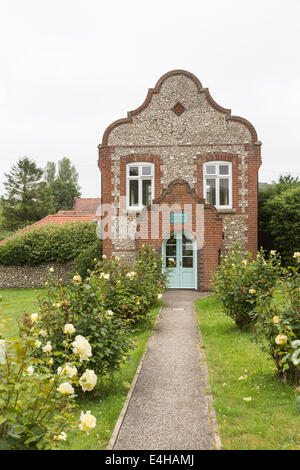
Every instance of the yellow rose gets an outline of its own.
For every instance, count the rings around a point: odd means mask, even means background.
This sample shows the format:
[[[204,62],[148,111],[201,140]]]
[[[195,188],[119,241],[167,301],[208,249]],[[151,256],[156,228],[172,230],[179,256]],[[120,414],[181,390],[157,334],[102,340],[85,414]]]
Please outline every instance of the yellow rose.
[[[275,340],[276,344],[281,345],[285,345],[287,342],[287,336],[282,334],[281,334],[279,335],[275,338]]]
[[[249,289],[249,293],[252,294],[256,294],[256,290],[254,289]]]
[[[52,347],[51,342],[47,342],[47,344],[42,348],[43,352],[45,352],[47,354],[51,355],[52,353]]]
[[[71,334],[75,332],[75,327],[72,325],[74,324],[68,323],[64,326],[64,333],[67,334]]]
[[[72,343],[73,349],[74,354],[78,354],[80,358],[80,363],[84,360],[89,360],[89,357],[92,356],[92,352],[91,347],[88,341],[82,336],[81,335],[77,335],[74,342]]]
[[[79,426],[80,429],[88,434],[90,433],[88,432],[96,426],[96,418],[92,415],[90,410],[88,410],[85,414],[82,410],[81,413],[80,420],[81,422]]]
[[[74,393],[74,389],[70,383],[66,382],[64,383],[62,383],[57,390],[63,395],[73,394]]]
[[[97,382],[97,377],[93,370],[91,370],[87,369],[83,375],[81,377],[79,381],[80,386],[81,386],[83,391],[89,391],[93,390]]]
[[[274,316],[273,318],[273,322],[276,324],[280,323],[280,320],[278,316]]]
[[[31,317],[31,321],[34,322],[32,323],[37,322],[38,318],[38,314],[36,313],[32,314],[31,313],[30,319]]]
[[[82,279],[80,275],[76,275],[73,277],[73,281],[76,282],[81,283],[82,281]]]

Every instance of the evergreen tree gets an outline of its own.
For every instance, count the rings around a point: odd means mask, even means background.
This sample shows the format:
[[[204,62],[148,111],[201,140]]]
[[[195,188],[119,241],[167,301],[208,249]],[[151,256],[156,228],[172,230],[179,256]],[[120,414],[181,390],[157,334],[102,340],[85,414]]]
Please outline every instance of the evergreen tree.
[[[6,193],[1,202],[2,206],[3,226],[9,230],[15,230],[39,220],[53,211],[53,199],[46,183],[42,180],[43,174],[43,170],[37,166],[36,162],[26,157],[19,159],[17,163],[13,165],[9,173],[5,174],[6,180],[4,183]]]
[[[71,162],[69,158],[65,157],[58,161],[57,172],[56,171],[56,166],[54,162],[48,162],[45,171],[44,178],[47,183],[53,198],[55,210],[68,210],[73,208],[74,198],[79,197],[81,194],[78,180],[79,176],[74,166]]]

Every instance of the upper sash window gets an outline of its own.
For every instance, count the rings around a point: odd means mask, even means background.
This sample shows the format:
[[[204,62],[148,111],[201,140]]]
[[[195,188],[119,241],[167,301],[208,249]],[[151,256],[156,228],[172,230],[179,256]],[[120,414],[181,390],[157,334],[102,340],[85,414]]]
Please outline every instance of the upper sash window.
[[[203,196],[208,204],[211,204],[220,209],[225,208],[232,208],[232,166],[231,162],[220,162],[206,162],[203,167],[204,194]]]
[[[127,208],[131,209],[140,210],[147,205],[151,204],[154,197],[154,164],[150,163],[138,162],[127,164],[126,171],[127,188],[126,190],[127,204]]]

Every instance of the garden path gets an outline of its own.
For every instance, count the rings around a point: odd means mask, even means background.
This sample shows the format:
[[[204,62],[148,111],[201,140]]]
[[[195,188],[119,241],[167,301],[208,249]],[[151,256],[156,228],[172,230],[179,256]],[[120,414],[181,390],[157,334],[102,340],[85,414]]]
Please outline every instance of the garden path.
[[[199,350],[200,337],[195,318],[194,300],[208,294],[187,290],[168,290],[163,297],[164,305],[148,344],[144,359],[127,408],[122,413],[108,448],[117,450],[155,450],[159,449],[182,450],[199,450],[219,448],[218,436],[215,432],[215,417],[207,379],[207,371],[203,351]]]

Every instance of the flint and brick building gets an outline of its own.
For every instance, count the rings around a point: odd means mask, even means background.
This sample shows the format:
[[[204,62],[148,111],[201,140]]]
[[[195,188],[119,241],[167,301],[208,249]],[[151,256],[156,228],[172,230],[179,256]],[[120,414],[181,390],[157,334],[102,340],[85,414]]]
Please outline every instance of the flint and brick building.
[[[231,111],[220,106],[212,98],[207,88],[203,88],[197,77],[185,70],[174,70],[162,76],[153,89],[149,89],[146,99],[140,107],[128,113],[128,117],[114,122],[105,130],[99,150],[99,165],[102,181],[102,219],[103,253],[109,256],[124,256],[129,260],[134,259],[137,250],[144,244],[149,244],[164,257],[164,266],[170,267],[170,287],[204,290],[209,289],[211,276],[217,267],[220,255],[230,248],[234,243],[238,243],[242,250],[248,250],[255,255],[257,248],[257,214],[258,170],[261,164],[261,143],[252,124],[243,118],[231,115]]]

